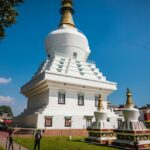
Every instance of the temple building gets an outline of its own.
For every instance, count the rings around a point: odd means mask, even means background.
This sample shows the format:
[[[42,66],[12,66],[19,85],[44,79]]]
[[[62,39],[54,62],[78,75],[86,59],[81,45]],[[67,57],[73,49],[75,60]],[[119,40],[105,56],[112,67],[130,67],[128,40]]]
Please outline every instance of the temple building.
[[[135,108],[134,105],[132,98],[132,95],[129,89],[127,89],[127,93],[126,95],[127,97],[126,106],[123,110],[122,109],[125,120],[126,121],[122,121],[119,126],[116,130],[117,139],[114,144],[123,147],[125,147],[133,149],[135,148],[138,149],[150,149],[150,130],[146,128],[144,122],[140,121],[139,120],[140,112],[139,114],[139,109]]]
[[[140,109],[139,107],[140,113],[140,120],[145,122],[146,127],[149,128],[150,128],[150,105],[148,104],[144,106],[143,105]]]
[[[88,135],[89,135],[87,139],[86,137],[86,141],[95,142],[95,143],[104,144],[109,144],[113,143],[116,138],[115,136],[113,124],[110,122],[109,122],[107,117],[108,113],[108,109],[104,108],[103,105],[103,101],[101,97],[101,94],[99,97],[98,110],[94,112],[95,119],[96,121],[92,123],[92,126],[87,129],[88,131]]]
[[[101,71],[97,68],[95,63],[87,60],[89,55],[91,51],[89,47],[88,41],[85,35],[78,30],[73,20],[73,13],[74,13],[72,0],[62,0],[62,6],[60,10],[61,16],[61,20],[57,29],[49,33],[46,39],[46,43],[45,44],[47,57],[44,63],[40,66],[38,70],[29,82],[22,86],[21,92],[27,99],[27,107],[15,120],[19,127],[24,127],[37,128],[49,130],[55,134],[61,134],[71,128],[75,133],[79,133],[89,127],[94,119],[93,114],[97,110],[99,93],[101,94],[103,101],[103,107],[107,109],[107,98],[110,94],[116,90],[117,84],[113,82],[108,81]],[[117,115],[112,111],[114,110],[109,110],[108,117],[112,123],[114,127],[117,127]]]

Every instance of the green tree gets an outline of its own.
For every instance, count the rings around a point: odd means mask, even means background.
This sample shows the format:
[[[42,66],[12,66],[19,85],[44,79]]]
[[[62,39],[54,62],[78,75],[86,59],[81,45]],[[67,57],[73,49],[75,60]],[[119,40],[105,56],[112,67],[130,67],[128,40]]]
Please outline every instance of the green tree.
[[[3,105],[1,106],[0,107],[0,115],[2,115],[4,113],[8,113],[9,116],[13,116],[13,114],[12,110],[10,106]]]
[[[6,35],[5,29],[8,27],[12,26],[11,25],[16,23],[16,18],[18,15],[18,13],[16,9],[16,6],[22,3],[24,1],[22,0],[0,0],[0,39],[4,38]]]

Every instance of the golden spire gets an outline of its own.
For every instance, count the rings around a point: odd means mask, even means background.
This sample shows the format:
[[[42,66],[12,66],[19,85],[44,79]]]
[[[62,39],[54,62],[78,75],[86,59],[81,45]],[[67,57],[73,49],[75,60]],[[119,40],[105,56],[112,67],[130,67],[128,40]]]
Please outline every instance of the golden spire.
[[[102,97],[100,93],[98,103],[98,110],[102,110],[103,109],[103,105],[102,100],[103,102]]]
[[[131,91],[127,88],[127,95],[126,93],[127,98],[126,105],[125,106],[129,108],[130,107],[134,107],[134,104],[132,99],[132,95]]]
[[[62,14],[61,20],[59,26],[63,25],[64,24],[68,25],[72,27],[76,27],[75,26],[72,15],[74,12],[73,8],[73,4],[72,0],[62,0],[62,8],[60,10],[61,16]]]

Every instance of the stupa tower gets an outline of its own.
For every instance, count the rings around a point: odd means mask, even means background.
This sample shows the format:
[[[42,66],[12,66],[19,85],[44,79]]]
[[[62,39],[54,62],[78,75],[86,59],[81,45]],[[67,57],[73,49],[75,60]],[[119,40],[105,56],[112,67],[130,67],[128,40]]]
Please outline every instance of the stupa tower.
[[[115,142],[116,145],[124,147],[133,148],[131,149],[137,148],[141,149],[150,148],[150,130],[146,128],[143,122],[139,121],[139,109],[135,108],[134,105],[132,98],[132,94],[130,90],[128,88],[126,94],[127,98],[126,102],[125,107],[123,110],[123,114],[125,119],[125,121],[121,122],[117,130],[115,131],[117,136],[117,140]]]
[[[71,125],[74,134],[79,135],[85,135],[87,127],[91,125],[92,120],[94,111],[97,109],[98,101],[99,90],[104,100],[103,103],[103,107],[107,109],[107,98],[111,93],[117,89],[115,83],[108,81],[101,71],[97,68],[95,63],[87,60],[89,55],[91,51],[86,36],[77,29],[73,20],[73,15],[74,11],[73,6],[73,0],[62,0],[61,3],[61,10],[60,8],[61,19],[57,29],[50,32],[46,38],[45,46],[47,58],[41,65],[30,81],[25,84],[21,89],[21,93],[27,97],[27,109],[15,119],[18,126],[29,127],[36,128],[45,129],[53,134],[58,135],[62,134],[65,135],[69,132]]]
[[[89,136],[88,137],[86,140],[92,142],[103,144],[111,144],[116,138],[114,132],[113,124],[111,123],[107,120],[108,118],[108,112],[107,108],[104,108],[103,105],[103,101],[101,95],[99,95],[99,99],[97,112],[96,110],[94,113],[95,119],[96,121],[91,124],[93,125],[89,128],[88,129]]]
[[[66,58],[80,61],[85,62],[87,59],[89,55],[90,51],[88,41],[85,35],[78,30],[75,26],[75,24],[73,20],[74,9],[73,8],[73,1],[71,0],[62,0],[62,6],[60,10],[61,18],[58,29],[49,33],[47,38],[46,39],[46,52],[49,57],[52,58],[59,55],[60,56],[62,56]]]

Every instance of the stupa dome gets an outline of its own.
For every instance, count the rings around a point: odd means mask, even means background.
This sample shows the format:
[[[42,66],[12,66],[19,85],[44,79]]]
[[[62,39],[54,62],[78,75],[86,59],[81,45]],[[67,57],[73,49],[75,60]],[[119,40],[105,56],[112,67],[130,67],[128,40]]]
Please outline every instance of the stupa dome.
[[[68,25],[65,24],[61,26],[56,30],[49,33],[47,38],[46,41],[46,51],[48,56],[52,57],[57,54],[57,55],[61,55],[66,57],[68,58],[75,59],[81,61],[86,61],[87,58],[90,52],[88,41],[84,34],[83,34],[80,32],[74,27],[72,27]]]
[[[94,114],[96,121],[98,122],[102,121],[106,121],[107,117],[107,111],[103,110],[99,111],[95,111]]]
[[[126,121],[137,121],[140,115],[139,112],[139,110],[135,108],[126,108],[123,110],[123,114]]]

